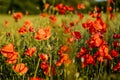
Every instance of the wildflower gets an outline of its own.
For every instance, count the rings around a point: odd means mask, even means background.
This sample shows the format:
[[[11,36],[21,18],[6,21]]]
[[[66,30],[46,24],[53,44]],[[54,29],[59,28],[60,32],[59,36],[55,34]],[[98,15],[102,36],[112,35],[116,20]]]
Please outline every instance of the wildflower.
[[[13,44],[9,43],[11,44],[8,44],[2,47],[1,52],[2,55],[7,58],[7,59],[6,63],[9,64],[15,64],[17,61],[18,56],[18,52],[15,52]]]
[[[44,61],[47,61],[49,56],[47,55],[49,54],[39,54],[39,58]]]
[[[43,61],[40,65],[41,69],[43,69],[43,70],[47,68],[48,67],[48,63],[45,61]]]
[[[65,8],[61,9],[60,8],[59,13],[64,15],[65,13],[66,15],[66,10],[63,9]]]
[[[26,55],[31,57],[35,52],[36,51],[36,47],[31,47],[33,48],[28,48],[25,52]]]
[[[71,28],[69,27],[63,26],[64,30],[64,33],[68,33],[71,32]]]
[[[69,6],[68,9],[68,11],[73,12],[75,11],[73,10],[75,10],[73,6]]]
[[[118,51],[116,50],[112,50],[110,53],[113,58],[114,56],[114,58],[118,57]]]
[[[100,11],[100,8],[96,6],[94,8],[95,11]]]
[[[21,34],[24,34],[28,32],[28,31],[25,25],[24,25],[17,31]]]
[[[5,20],[4,23],[5,26],[7,27],[9,23],[8,20]]]
[[[13,66],[12,67],[13,70],[21,75],[25,74],[28,70],[28,69],[25,65],[24,63],[20,63],[18,64],[17,64]]]
[[[114,47],[119,47],[120,45],[120,43],[118,41],[114,41],[113,44]]]
[[[63,4],[61,3],[60,3],[55,6],[56,10],[59,10],[63,8]]]
[[[50,30],[52,29],[49,27],[45,27],[47,28],[38,28],[40,29],[36,32],[35,37],[37,40],[45,40],[49,39],[49,38],[51,35]]]
[[[113,10],[111,6],[106,9],[111,12]]]
[[[34,77],[30,78],[30,80],[40,80],[40,78],[38,77]]]
[[[84,60],[84,62],[82,62],[82,68],[84,68],[88,65],[93,64],[91,65],[95,65],[95,61],[93,57],[94,56],[89,55],[91,54],[87,54],[83,56]]]
[[[101,17],[101,13],[99,12],[92,12],[94,11],[90,12],[90,16],[94,18],[100,18]]]
[[[27,19],[24,23],[25,26],[31,26],[32,24],[32,22],[28,20]]]
[[[49,65],[46,61],[43,61],[40,65],[41,69],[45,70],[44,71],[44,73],[46,76],[49,72],[49,68],[50,70]]]
[[[15,52],[11,53],[7,55],[7,59],[6,63],[9,64],[15,64],[17,62],[18,56],[18,52]]]
[[[81,38],[83,37],[81,36],[80,32],[76,31],[72,32],[71,31],[71,35],[75,38],[73,39],[77,40]]]
[[[80,52],[78,52],[77,57],[80,58],[84,55],[88,53],[88,52],[85,47],[82,47],[80,50]]]
[[[15,12],[17,13],[13,13],[13,17],[17,23],[18,19],[21,19],[23,16],[24,15],[20,12]]]
[[[11,44],[8,44],[2,47],[1,52],[2,55],[6,57],[7,57],[9,53],[13,53],[14,51],[14,45],[10,43]]]
[[[89,45],[89,47],[99,47],[104,41],[105,40],[101,39],[102,34],[101,36],[99,33],[95,33],[87,42]]]
[[[34,32],[35,31],[33,26],[29,26],[29,32]]]
[[[119,71],[120,69],[120,61],[118,61],[118,62],[113,68],[114,71]]]
[[[58,20],[57,19],[54,15],[50,15],[49,18],[52,23],[54,23]]]
[[[85,5],[83,4],[78,4],[77,7],[77,9],[85,9]]]
[[[69,49],[67,45],[62,45],[59,50],[59,54],[61,54],[67,52]]]
[[[56,66],[61,66],[63,62],[60,58],[56,63]]]
[[[70,44],[74,42],[74,38],[72,37],[71,37],[67,39],[67,43]]]
[[[108,52],[108,45],[106,44],[102,44],[99,48],[97,52],[94,54],[94,58],[98,58],[96,59],[100,62],[103,62],[104,60],[105,59],[112,60],[112,58],[110,54]]]
[[[84,16],[82,13],[78,13],[77,16],[78,16],[80,20],[82,20]]]
[[[114,34],[113,37],[115,39],[120,39],[120,34]]]
[[[60,59],[56,62],[56,66],[61,66],[63,63],[68,65],[69,63],[70,65],[71,61],[68,56],[68,54],[60,54]]]
[[[45,9],[49,9],[47,8],[51,5],[47,3],[45,5]]]
[[[110,20],[113,20],[115,17],[116,16],[112,13],[110,13]]]
[[[32,24],[33,23],[28,20],[26,20],[22,26],[23,27],[19,27],[21,28],[17,31],[21,34],[24,34],[28,32],[34,32],[34,28]]]
[[[40,16],[45,17],[47,16],[47,13],[44,13],[40,14]]]
[[[106,25],[101,18],[97,18],[95,21],[89,20],[85,23],[82,24],[82,26],[88,30],[89,30],[90,34],[92,34],[99,33],[97,32],[104,34],[102,33],[106,32],[107,25],[106,27]]]
[[[69,23],[71,27],[74,26],[74,22],[71,22]]]

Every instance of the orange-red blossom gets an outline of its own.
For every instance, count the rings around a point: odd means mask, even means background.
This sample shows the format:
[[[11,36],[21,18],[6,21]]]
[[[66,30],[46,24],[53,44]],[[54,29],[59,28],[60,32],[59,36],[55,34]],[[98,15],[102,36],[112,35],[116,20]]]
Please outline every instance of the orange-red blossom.
[[[14,50],[14,45],[10,43],[2,47],[1,52],[2,55],[7,58],[7,59],[6,63],[11,64],[15,64],[17,62],[18,54],[19,53]]]
[[[51,34],[51,27],[47,26],[49,27],[41,28],[39,28],[37,32],[35,34],[35,39],[40,40],[46,40],[50,38]]]
[[[24,63],[20,63],[18,64],[17,64],[13,66],[12,67],[13,70],[21,75],[25,74],[28,70],[28,66],[27,68]]]

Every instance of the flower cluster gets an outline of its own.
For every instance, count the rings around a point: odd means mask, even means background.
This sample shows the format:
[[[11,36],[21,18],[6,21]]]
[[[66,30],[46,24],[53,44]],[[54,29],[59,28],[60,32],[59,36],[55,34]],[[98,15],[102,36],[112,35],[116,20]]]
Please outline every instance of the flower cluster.
[[[34,32],[34,28],[32,24],[33,23],[28,20],[26,20],[22,26],[23,27],[20,27],[19,31],[18,29],[19,34],[24,34],[28,32],[29,31],[30,32]]]
[[[37,32],[35,34],[35,39],[40,40],[45,40],[49,39],[50,35],[51,37],[51,33],[50,30],[51,32],[51,27],[47,26],[49,27],[41,28],[39,28]]]
[[[59,5],[58,3],[55,7],[57,11],[58,10],[60,14],[66,14],[67,11],[73,12],[74,11],[74,7],[62,4],[61,2]]]
[[[7,58],[7,59],[6,63],[11,64],[15,64],[17,62],[18,56],[18,52],[15,51],[14,46],[14,45],[10,43],[11,44],[8,44],[2,47],[1,52],[2,55]]]

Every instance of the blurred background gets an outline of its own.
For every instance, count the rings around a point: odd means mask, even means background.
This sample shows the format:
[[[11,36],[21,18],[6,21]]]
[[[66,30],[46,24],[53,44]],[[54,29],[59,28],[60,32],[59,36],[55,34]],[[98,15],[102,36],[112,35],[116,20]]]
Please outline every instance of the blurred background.
[[[48,3],[52,6],[54,6],[58,4],[58,3],[62,3],[66,5],[72,6],[76,9],[77,8],[77,4],[80,3],[86,4],[85,5],[86,7],[83,12],[86,13],[92,10],[94,8],[92,7],[99,6],[97,7],[101,8],[102,11],[106,11],[106,0],[0,0],[0,14],[9,14],[7,13],[11,14],[9,13],[20,11],[24,13],[29,12],[29,14],[38,14],[43,12],[44,7],[44,3]],[[120,0],[111,0],[115,2],[112,4],[111,5],[115,10],[115,11],[120,9]]]

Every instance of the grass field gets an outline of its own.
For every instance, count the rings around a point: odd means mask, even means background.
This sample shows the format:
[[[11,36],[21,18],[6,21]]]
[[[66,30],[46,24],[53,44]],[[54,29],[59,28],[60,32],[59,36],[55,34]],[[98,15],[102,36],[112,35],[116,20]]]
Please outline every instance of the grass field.
[[[0,70],[0,80],[119,80],[120,78],[119,76],[120,72],[119,73],[120,67],[120,32],[120,14],[116,12],[114,19],[112,20],[109,19],[109,16],[103,13],[101,17],[97,18],[93,18],[89,15],[85,13],[83,18],[80,18],[77,14],[57,15],[48,15],[44,16],[38,15],[24,15],[16,20],[16,18],[11,15],[0,15]],[[108,20],[105,19],[108,18]]]

